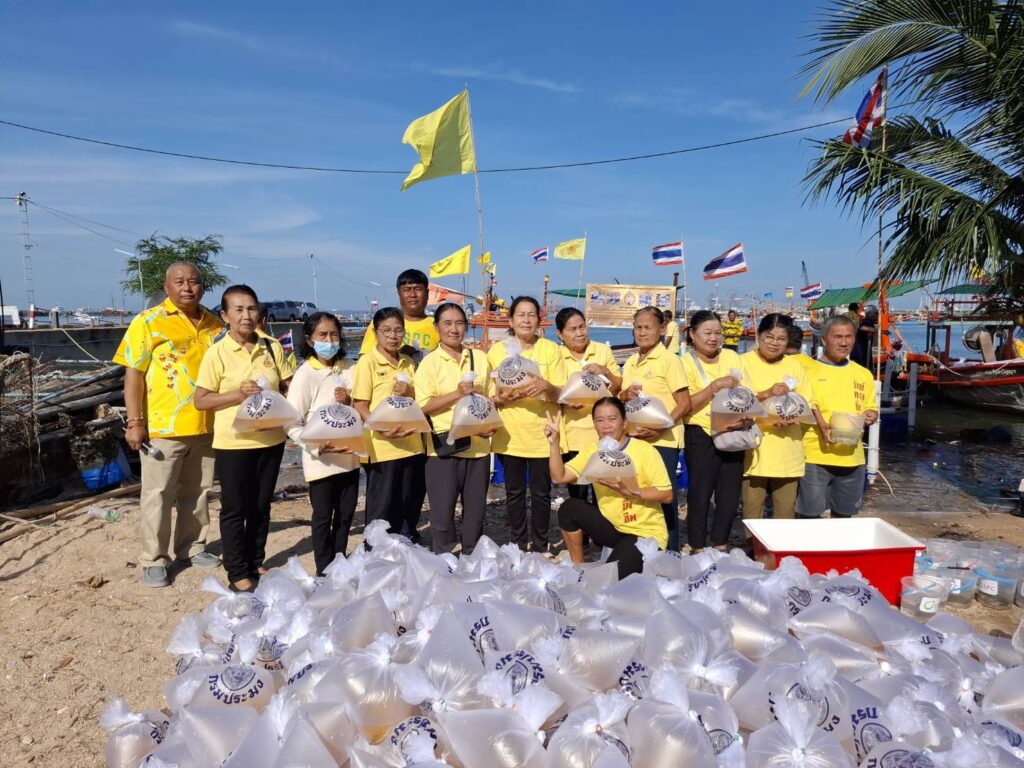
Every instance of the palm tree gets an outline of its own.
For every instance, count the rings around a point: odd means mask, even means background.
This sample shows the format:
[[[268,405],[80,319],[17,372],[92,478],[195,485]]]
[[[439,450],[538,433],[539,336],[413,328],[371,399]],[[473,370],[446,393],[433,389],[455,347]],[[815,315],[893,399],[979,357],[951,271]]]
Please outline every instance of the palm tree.
[[[887,257],[880,276],[888,280],[938,276],[948,283],[981,268],[994,277],[999,289],[1024,299],[1024,9],[1021,0],[831,0],[817,21],[803,74],[811,76],[803,92],[824,103],[853,96],[847,90],[889,66],[889,112],[903,111],[888,120],[885,153],[881,149],[878,130],[869,149],[856,148],[836,139],[815,143],[820,155],[812,161],[804,181],[811,200],[833,199],[849,214],[860,215],[865,224],[884,219]]]

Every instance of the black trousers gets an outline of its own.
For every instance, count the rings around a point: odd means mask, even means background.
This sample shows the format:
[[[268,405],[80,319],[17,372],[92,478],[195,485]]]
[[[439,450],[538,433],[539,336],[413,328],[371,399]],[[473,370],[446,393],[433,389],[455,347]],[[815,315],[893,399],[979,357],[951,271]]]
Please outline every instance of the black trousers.
[[[548,534],[551,512],[551,483],[548,458],[527,458],[501,454],[499,457],[504,467],[506,494],[506,504],[511,530],[511,541],[525,551],[528,543],[528,534],[526,510],[526,476],[528,467],[530,476],[531,514],[529,524],[533,551],[544,553],[548,551]]]
[[[366,503],[366,523],[382,518],[389,523],[390,532],[401,533],[407,522],[414,521],[412,531],[419,519],[424,495],[424,455],[420,454],[393,460],[380,462],[369,462],[364,465],[367,476]]]
[[[727,543],[734,519],[737,515],[741,493],[745,451],[726,452],[716,449],[710,436],[700,426],[686,425],[685,430],[685,458],[689,480],[687,495],[687,532],[689,545],[695,549],[707,547],[707,521],[713,496],[715,508],[710,535],[710,545],[721,546]]]
[[[489,457],[465,458],[455,456],[442,458],[431,456],[426,459],[425,481],[427,494],[430,503],[429,516],[433,552],[439,554],[452,551],[457,541],[455,521],[455,503],[461,498],[462,508],[461,540],[463,553],[470,554],[482,534],[490,475]]]
[[[558,510],[559,524],[562,530],[571,532],[582,530],[597,544],[612,549],[608,561],[617,563],[620,580],[634,573],[640,573],[643,569],[643,560],[641,552],[636,546],[637,536],[620,532],[600,511],[598,507],[578,499],[567,499]]]
[[[578,499],[591,503],[595,503],[596,501],[593,491],[593,486],[590,484],[574,484],[567,484],[567,491],[569,498]],[[578,451],[570,451],[562,455],[563,463],[567,464],[578,455]]]
[[[263,565],[270,522],[270,507],[284,449],[284,443],[275,446],[239,450],[215,449],[215,466],[221,487],[220,531],[223,551],[223,562],[229,581],[234,582],[257,576],[257,569]]]
[[[312,545],[317,576],[323,576],[326,568],[339,553],[343,555],[347,554],[348,539],[358,499],[359,472],[358,468],[309,482],[309,495],[312,508]]]
[[[668,550],[675,551],[680,551],[678,504],[678,477],[677,473],[680,451],[677,447],[656,446],[656,449],[664,464],[671,484],[672,497],[669,503],[661,505],[665,517],[668,534]]]

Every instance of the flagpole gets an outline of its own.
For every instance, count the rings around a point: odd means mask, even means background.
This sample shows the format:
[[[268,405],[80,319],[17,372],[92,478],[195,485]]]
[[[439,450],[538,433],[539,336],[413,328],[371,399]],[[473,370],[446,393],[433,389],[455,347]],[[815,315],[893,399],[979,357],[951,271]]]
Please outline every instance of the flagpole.
[[[473,174],[479,239],[479,253],[481,259],[485,252],[484,245],[484,223],[479,175],[475,161]],[[486,264],[481,264],[481,273],[483,293],[482,297],[484,304],[483,311],[484,323],[482,344],[486,348],[488,340],[488,328],[487,321],[490,304],[489,289],[489,275]],[[477,147],[472,117],[471,100],[469,96],[469,90],[468,83],[464,83],[467,94],[466,104],[470,135],[473,143],[475,160]],[[465,289],[465,277],[462,283]]]
[[[682,286],[683,290],[683,307],[682,311],[684,323],[688,328],[688,303],[687,282],[685,249],[682,231],[680,234],[680,246],[682,257],[682,272],[683,282]]]
[[[580,294],[582,290],[586,250],[587,244],[588,230],[585,229],[584,236],[584,256],[581,260],[578,282],[577,295],[574,304],[575,308],[579,309]]]
[[[879,290],[879,317],[877,329],[877,345],[875,367],[875,401],[879,418],[868,430],[868,444],[866,460],[866,474],[869,485],[873,485],[879,473],[880,455],[880,427],[882,408],[882,384],[881,380],[882,372],[881,356],[882,348],[882,322],[885,299],[885,287],[881,277],[884,254],[883,227],[884,210],[880,209],[879,216],[877,242],[877,270]],[[883,70],[882,115],[882,134],[881,153],[884,159],[887,147],[887,117],[888,69],[886,66]]]

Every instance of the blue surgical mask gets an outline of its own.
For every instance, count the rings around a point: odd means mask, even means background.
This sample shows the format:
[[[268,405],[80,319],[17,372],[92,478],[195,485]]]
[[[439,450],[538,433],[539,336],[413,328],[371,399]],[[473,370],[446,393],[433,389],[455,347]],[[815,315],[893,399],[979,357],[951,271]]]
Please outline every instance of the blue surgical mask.
[[[313,341],[313,347],[316,355],[322,359],[331,360],[337,355],[340,350],[341,346],[339,342]]]

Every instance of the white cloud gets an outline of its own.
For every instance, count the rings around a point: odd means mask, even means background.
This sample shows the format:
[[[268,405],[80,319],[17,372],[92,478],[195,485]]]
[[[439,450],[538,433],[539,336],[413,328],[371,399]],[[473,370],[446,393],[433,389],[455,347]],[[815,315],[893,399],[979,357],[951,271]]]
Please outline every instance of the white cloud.
[[[417,64],[412,67],[414,70],[441,77],[498,81],[562,93],[576,93],[582,90],[572,83],[554,81],[548,78],[529,76],[514,68],[506,69],[492,68],[488,69],[469,67],[439,67]]]
[[[256,51],[266,51],[266,44],[261,38],[243,33],[235,30],[187,20],[177,20],[168,24],[168,29],[177,36],[199,40],[214,40],[231,43]]]

